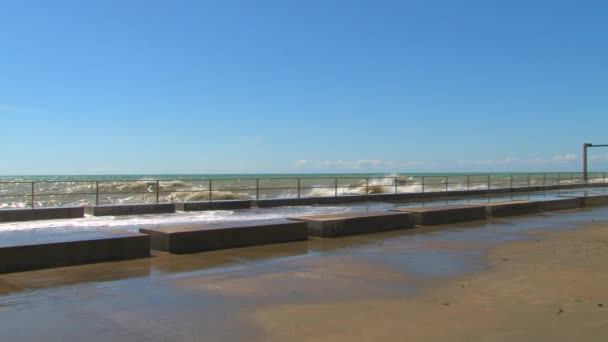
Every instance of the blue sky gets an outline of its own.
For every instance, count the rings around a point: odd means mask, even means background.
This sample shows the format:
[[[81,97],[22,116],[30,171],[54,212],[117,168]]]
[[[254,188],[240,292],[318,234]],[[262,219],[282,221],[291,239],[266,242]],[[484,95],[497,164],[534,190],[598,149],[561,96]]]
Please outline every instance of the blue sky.
[[[580,171],[583,142],[608,143],[608,1],[316,1],[140,1],[130,0],[52,1],[0,0],[0,174],[217,173],[549,171]],[[591,150],[591,169],[608,171],[608,148]]]

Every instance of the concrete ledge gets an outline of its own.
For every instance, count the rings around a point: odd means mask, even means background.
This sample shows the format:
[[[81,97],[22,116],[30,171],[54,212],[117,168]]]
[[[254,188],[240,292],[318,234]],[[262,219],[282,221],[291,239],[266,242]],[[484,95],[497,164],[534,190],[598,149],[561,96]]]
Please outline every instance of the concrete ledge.
[[[347,195],[349,196],[329,197],[314,197],[315,204],[335,204],[350,203],[363,202],[368,201],[369,196],[363,195]]]
[[[75,265],[107,261],[140,258],[149,256],[150,248],[150,239],[147,235],[123,231],[113,232],[84,232],[49,235],[21,241],[3,241],[0,245],[0,273],[12,272]]]
[[[552,211],[572,209],[580,208],[584,206],[584,202],[583,198],[578,197],[574,198],[567,198],[554,200],[550,200],[536,201],[539,205],[539,209],[542,211]]]
[[[307,222],[308,228],[308,234],[311,236],[324,237],[336,237],[341,236],[372,233],[393,230],[408,228],[412,227],[410,214],[404,213],[374,211],[376,212],[360,212],[343,214],[323,215],[317,215],[294,217],[290,219]]]
[[[252,207],[265,208],[285,206],[304,205],[313,205],[317,203],[315,198],[303,198],[297,199],[293,198],[279,199],[264,199],[256,201],[252,201]]]
[[[215,201],[211,202],[207,201],[195,202],[184,202],[175,204],[176,210],[181,211],[194,211],[217,210],[247,209],[252,207],[252,201],[248,200],[232,200],[230,201]]]
[[[175,204],[136,204],[132,205],[113,205],[91,206],[85,207],[85,212],[90,215],[97,216],[116,216],[127,215],[150,214],[175,213]]]
[[[447,205],[443,206],[415,207],[393,209],[392,211],[411,213],[415,224],[420,225],[437,225],[485,219],[486,215],[486,210],[484,205]]]
[[[507,201],[503,202],[492,202],[485,204],[486,216],[491,217],[503,217],[536,213],[540,211],[539,202],[529,201]]]
[[[0,222],[9,222],[20,221],[39,220],[57,219],[76,218],[80,218],[84,217],[84,207],[55,207],[53,208],[20,209],[4,209],[0,210]]]
[[[585,208],[586,207],[591,207],[595,206],[608,205],[608,195],[599,195],[597,196],[589,196],[581,197],[584,203]]]
[[[144,229],[140,229],[141,233],[150,235],[152,249],[177,254],[184,254],[215,250],[287,242],[308,240],[307,227],[305,223],[283,219],[275,219],[271,220],[264,220],[206,223]]]

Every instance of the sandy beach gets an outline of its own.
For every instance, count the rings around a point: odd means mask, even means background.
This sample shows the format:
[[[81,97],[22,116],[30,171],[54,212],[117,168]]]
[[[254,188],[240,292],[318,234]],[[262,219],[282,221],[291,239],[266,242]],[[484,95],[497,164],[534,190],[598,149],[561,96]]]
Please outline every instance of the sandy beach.
[[[290,340],[315,341],[526,341],[606,341],[608,337],[608,236],[608,223],[593,223],[583,228],[557,233],[536,233],[536,240],[507,243],[491,251],[488,257],[489,269],[469,276],[438,282],[411,296],[378,299],[352,300],[321,303],[270,306],[253,311],[250,317],[266,334],[263,339],[278,341]]]

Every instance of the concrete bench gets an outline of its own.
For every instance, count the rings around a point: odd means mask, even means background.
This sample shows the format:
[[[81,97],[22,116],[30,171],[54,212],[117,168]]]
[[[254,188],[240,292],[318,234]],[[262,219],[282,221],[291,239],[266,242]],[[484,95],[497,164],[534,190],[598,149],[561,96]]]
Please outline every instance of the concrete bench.
[[[28,221],[33,220],[63,219],[72,218],[80,218],[84,217],[84,207],[58,207],[54,208],[46,208],[24,209],[0,209],[0,222]]]
[[[5,238],[0,243],[0,273],[12,272],[93,263],[105,261],[140,258],[149,256],[150,250],[150,240],[148,235],[124,231],[113,231],[111,232],[86,232],[51,234],[37,234],[15,238]]]
[[[486,210],[486,217],[505,217],[510,216],[531,214],[536,213],[540,211],[540,207],[539,202],[531,201],[504,201],[500,202],[494,202],[484,203]]]
[[[411,221],[410,214],[393,212],[378,211],[372,212],[359,212],[338,214],[302,216],[289,218],[294,220],[305,221],[308,226],[308,234],[311,236],[324,237],[334,237],[350,235],[373,233],[408,228],[413,226]]]
[[[308,239],[306,223],[282,219],[272,219],[270,220],[236,221],[230,222],[205,223],[142,229],[138,231],[150,235],[152,249],[177,254],[182,254],[241,247],[297,241],[304,241]]]
[[[485,219],[486,215],[486,210],[484,205],[445,205],[443,206],[412,207],[393,209],[392,211],[411,213],[415,225],[437,225]]]
[[[112,216],[131,215],[152,214],[175,213],[175,204],[134,204],[132,205],[111,205],[89,206],[85,207],[85,213],[94,216]]]

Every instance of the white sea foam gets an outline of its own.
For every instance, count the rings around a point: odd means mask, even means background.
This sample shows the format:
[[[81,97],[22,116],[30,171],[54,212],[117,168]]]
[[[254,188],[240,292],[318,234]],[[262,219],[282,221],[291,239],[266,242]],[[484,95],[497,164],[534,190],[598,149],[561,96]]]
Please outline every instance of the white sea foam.
[[[91,231],[121,229],[136,231],[140,228],[167,225],[183,224],[197,222],[232,221],[282,218],[290,216],[296,216],[318,214],[331,214],[347,212],[358,206],[292,206],[288,207],[253,209],[237,210],[220,210],[182,213],[150,215],[124,216],[110,216],[98,217],[88,216],[84,218],[6,223],[0,224],[0,232],[32,230],[41,230],[45,232],[60,232]]]

